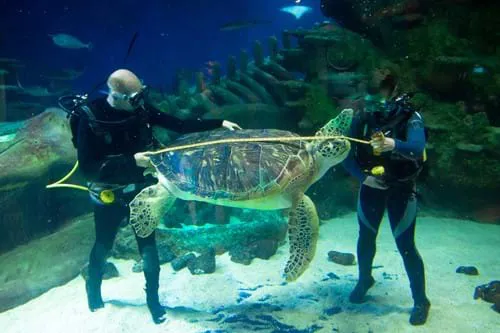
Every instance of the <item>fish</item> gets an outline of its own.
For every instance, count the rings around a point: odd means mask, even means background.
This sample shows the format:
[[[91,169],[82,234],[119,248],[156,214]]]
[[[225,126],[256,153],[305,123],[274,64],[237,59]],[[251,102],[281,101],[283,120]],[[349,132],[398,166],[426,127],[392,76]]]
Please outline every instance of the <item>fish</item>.
[[[26,94],[35,97],[47,97],[60,95],[64,92],[63,91],[57,92],[50,92],[47,88],[39,86],[35,86],[29,87],[26,88],[22,86],[18,78],[17,80],[18,86],[24,94]]]
[[[239,20],[237,21],[233,21],[225,24],[221,26],[219,30],[222,31],[232,31],[249,28],[254,27],[260,25],[269,24],[272,22],[268,20]]]
[[[60,47],[70,49],[81,49],[86,48],[90,50],[94,47],[93,46],[91,42],[90,42],[86,44],[81,41],[77,38],[73,36],[68,34],[61,33],[59,34],[48,34],[49,37],[51,37],[54,44]]]
[[[16,91],[21,89],[18,86],[14,85],[0,85],[0,90],[11,91]]]
[[[80,77],[84,72],[84,70],[64,69],[62,69],[62,70],[47,74],[41,74],[40,76],[46,79],[53,80],[65,81],[68,80],[74,80]]]
[[[0,69],[0,75],[5,75],[9,73],[9,71],[4,69]]]
[[[0,64],[5,70],[5,68],[12,69],[25,67],[25,65],[21,63],[21,61],[17,59],[9,58],[0,58]]]
[[[308,6],[296,5],[292,6],[286,6],[281,8],[280,11],[282,11],[291,14],[297,19],[299,19],[304,15],[312,11],[312,8]]]

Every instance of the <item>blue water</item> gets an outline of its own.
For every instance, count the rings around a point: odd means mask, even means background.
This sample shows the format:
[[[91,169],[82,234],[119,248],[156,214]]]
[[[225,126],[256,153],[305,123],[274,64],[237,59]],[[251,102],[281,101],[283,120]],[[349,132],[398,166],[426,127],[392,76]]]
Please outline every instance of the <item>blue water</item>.
[[[254,40],[261,40],[267,46],[265,38],[275,33],[279,38],[282,29],[291,29],[299,26],[310,27],[314,22],[324,20],[316,1],[304,0],[300,4],[312,7],[313,11],[299,19],[278,9],[283,6],[296,4],[290,0],[229,1],[225,0],[199,1],[137,1],[133,0],[117,1],[44,1],[2,1],[7,8],[0,13],[0,56],[21,59],[27,66],[20,76],[24,85],[43,85],[40,73],[63,68],[85,69],[84,75],[74,81],[74,88],[86,90],[105,78],[114,70],[124,66],[124,60],[131,37],[137,32],[138,37],[125,67],[138,73],[143,80],[151,85],[166,88],[170,87],[175,73],[178,69],[201,70],[207,61],[220,61],[224,64],[229,54],[238,55],[241,48],[250,51]],[[91,51],[86,49],[74,50],[61,48],[53,44],[48,34],[66,33],[77,37],[85,43],[91,42],[94,46]],[[233,31],[219,31],[220,26],[231,21],[252,19],[271,20],[271,24]]]

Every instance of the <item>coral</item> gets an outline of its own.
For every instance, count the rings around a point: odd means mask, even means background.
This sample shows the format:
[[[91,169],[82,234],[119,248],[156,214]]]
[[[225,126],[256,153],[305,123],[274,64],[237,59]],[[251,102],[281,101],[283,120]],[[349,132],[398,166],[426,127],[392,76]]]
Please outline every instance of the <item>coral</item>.
[[[422,111],[426,125],[430,130],[429,141],[432,145],[434,153],[429,162],[434,181],[442,186],[448,184],[459,186],[463,189],[493,189],[499,182],[500,166],[497,162],[497,158],[484,148],[487,143],[487,137],[490,133],[488,120],[485,113],[466,114],[463,103],[444,103],[433,100],[429,95],[420,93],[415,95],[412,101],[413,105]]]
[[[328,96],[326,88],[322,85],[315,82],[313,82],[310,87],[305,97],[305,116],[309,119],[312,124],[314,128],[322,125],[332,118],[336,116],[338,112],[335,102]]]
[[[448,20],[444,19],[436,19],[429,22],[425,25],[421,26],[409,31],[407,36],[408,44],[408,57],[412,62],[423,63],[429,60],[431,61],[440,56],[465,56],[469,55],[470,43],[467,39],[461,39],[451,32],[448,25]]]

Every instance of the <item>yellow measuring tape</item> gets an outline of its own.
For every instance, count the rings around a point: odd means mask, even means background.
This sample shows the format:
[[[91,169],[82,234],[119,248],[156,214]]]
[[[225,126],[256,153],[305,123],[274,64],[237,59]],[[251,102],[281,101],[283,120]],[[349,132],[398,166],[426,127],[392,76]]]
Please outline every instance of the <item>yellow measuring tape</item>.
[[[153,155],[180,150],[200,147],[205,146],[218,144],[233,143],[265,142],[279,142],[302,141],[332,140],[335,139],[344,139],[361,143],[366,144],[370,144],[370,141],[362,140],[345,136],[338,135],[336,136],[306,136],[284,137],[275,137],[253,138],[243,138],[223,139],[210,141],[184,145],[164,148],[154,152],[144,152],[144,155]]]
[[[362,140],[340,135],[335,136],[303,136],[281,137],[246,138],[223,139],[203,142],[183,145],[179,146],[169,147],[152,152],[145,152],[144,155],[154,155],[169,152],[212,145],[230,143],[266,142],[280,142],[303,141],[331,140],[336,139],[344,139],[370,145],[370,141]],[[71,188],[85,191],[89,191],[88,187],[74,184],[63,184],[63,182],[70,178],[76,171],[78,167],[78,160],[69,173],[57,182],[48,185],[45,187],[49,189],[54,188]]]

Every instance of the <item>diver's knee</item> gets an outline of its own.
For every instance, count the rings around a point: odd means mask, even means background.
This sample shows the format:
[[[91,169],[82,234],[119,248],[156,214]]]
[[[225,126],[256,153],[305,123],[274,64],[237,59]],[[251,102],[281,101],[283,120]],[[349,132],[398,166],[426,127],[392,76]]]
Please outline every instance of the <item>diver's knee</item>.
[[[92,257],[98,260],[105,260],[105,259],[111,251],[112,245],[108,244],[105,244],[96,242],[93,247],[91,253],[91,257]]]

